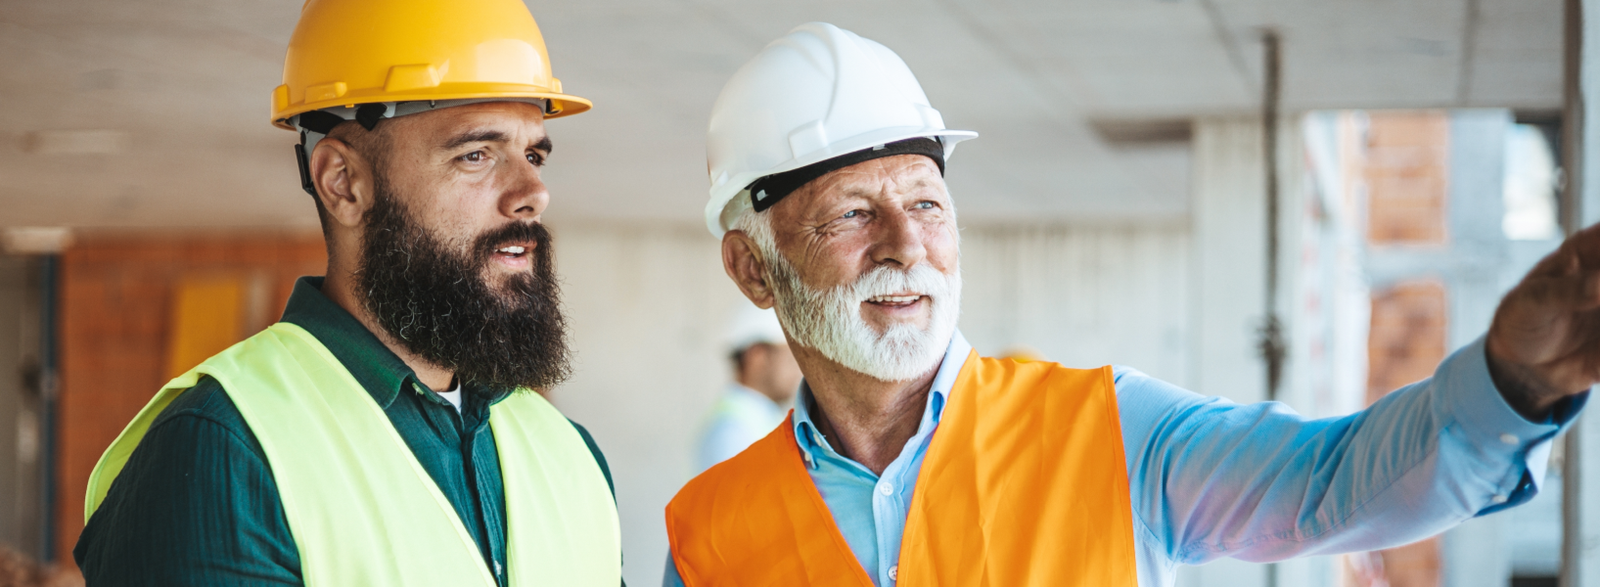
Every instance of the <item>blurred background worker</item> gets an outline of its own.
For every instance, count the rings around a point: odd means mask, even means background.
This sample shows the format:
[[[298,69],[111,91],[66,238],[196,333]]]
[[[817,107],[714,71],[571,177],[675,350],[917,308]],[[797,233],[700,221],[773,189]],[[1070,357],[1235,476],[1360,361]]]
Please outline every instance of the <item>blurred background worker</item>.
[[[697,473],[738,453],[773,430],[785,417],[802,377],[774,311],[746,305],[738,310],[729,328],[728,342],[735,378],[716,401],[702,435],[697,452]]]

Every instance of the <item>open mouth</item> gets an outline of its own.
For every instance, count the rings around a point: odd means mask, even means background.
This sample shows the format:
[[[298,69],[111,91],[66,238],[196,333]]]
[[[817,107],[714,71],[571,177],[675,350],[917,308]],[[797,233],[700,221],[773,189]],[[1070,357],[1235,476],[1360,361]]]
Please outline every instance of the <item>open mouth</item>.
[[[873,296],[865,301],[868,303],[888,308],[900,308],[912,306],[926,296],[919,294],[899,294],[897,295],[889,295]]]
[[[533,247],[531,245],[519,244],[512,244],[499,247],[494,252],[496,256],[507,259],[519,259],[524,257],[530,253]]]

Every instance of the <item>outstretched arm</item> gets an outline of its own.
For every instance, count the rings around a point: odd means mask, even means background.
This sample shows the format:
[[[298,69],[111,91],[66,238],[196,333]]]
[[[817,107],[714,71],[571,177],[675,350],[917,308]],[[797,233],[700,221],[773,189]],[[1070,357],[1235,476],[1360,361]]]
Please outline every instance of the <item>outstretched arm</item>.
[[[1434,535],[1470,517],[1526,501],[1536,494],[1557,422],[1529,422],[1506,404],[1490,380],[1481,341],[1452,354],[1432,378],[1392,393],[1367,410],[1342,418],[1309,420],[1276,403],[1241,405],[1219,398],[1203,397],[1133,371],[1119,371],[1117,384],[1137,523],[1149,559],[1195,565],[1225,556],[1256,561],[1392,547]]]
[[[1277,404],[1240,405],[1191,393],[1131,371],[1119,372],[1118,393],[1139,532],[1145,545],[1170,562],[1194,564],[1225,556],[1257,561],[1389,547],[1428,537],[1471,517],[1521,503],[1537,492],[1553,436],[1576,415],[1590,387],[1600,381],[1600,228],[1581,231],[1543,261],[1502,301],[1488,336],[1450,356],[1429,379],[1396,391],[1363,412],[1338,419],[1308,420]]]

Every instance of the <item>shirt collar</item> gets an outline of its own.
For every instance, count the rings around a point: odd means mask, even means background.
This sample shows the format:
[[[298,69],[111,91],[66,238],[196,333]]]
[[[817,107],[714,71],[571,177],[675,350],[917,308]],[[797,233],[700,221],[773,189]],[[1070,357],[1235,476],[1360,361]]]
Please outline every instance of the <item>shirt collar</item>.
[[[310,333],[331,352],[383,409],[388,409],[409,380],[419,386],[414,371],[351,314],[320,291],[325,279],[319,276],[306,276],[297,280],[280,321],[297,325]],[[488,393],[491,405],[509,395],[509,390]],[[472,385],[467,385],[464,396],[476,393]]]
[[[956,378],[973,348],[960,332],[956,330],[931,385],[927,403],[918,429],[913,438],[925,435],[939,422]],[[842,459],[823,438],[812,419],[810,406],[812,393],[807,382],[802,380],[793,408],[793,423],[795,436],[805,462],[812,467],[816,466],[815,451]]]

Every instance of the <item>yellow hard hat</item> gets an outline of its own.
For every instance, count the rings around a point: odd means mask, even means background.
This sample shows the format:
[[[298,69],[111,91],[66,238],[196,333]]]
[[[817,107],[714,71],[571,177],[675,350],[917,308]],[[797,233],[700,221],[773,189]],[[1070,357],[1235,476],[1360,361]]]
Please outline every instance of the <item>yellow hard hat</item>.
[[[552,75],[545,43],[534,19],[521,0],[307,0],[289,44],[282,81],[272,94],[272,124],[294,131],[289,118],[310,111],[379,103],[426,102],[430,103],[496,99],[543,102],[547,119],[590,110],[591,101],[562,93],[561,82]]]

